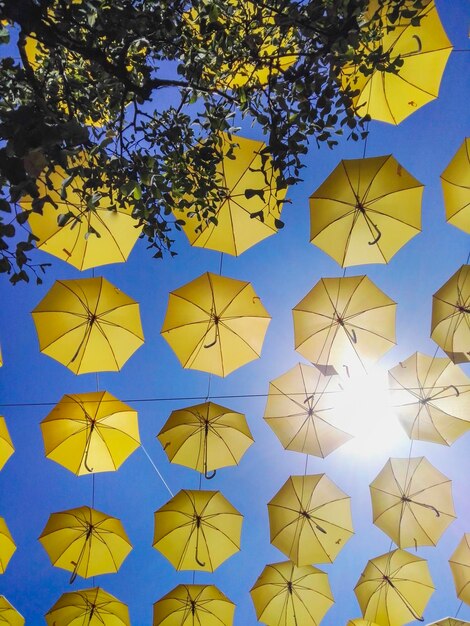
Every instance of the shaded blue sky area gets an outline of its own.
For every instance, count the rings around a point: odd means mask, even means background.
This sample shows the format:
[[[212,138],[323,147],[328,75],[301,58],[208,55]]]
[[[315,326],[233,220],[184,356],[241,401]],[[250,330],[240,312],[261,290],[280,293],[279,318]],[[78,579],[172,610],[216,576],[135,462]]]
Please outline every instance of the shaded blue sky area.
[[[146,342],[119,372],[77,375],[40,352],[31,312],[57,279],[91,277],[91,271],[81,272],[39,251],[35,259],[52,263],[41,286],[1,283],[0,338],[5,365],[0,369],[0,413],[5,416],[16,450],[0,474],[0,516],[5,518],[18,547],[5,574],[0,576],[0,590],[33,626],[43,624],[43,615],[65,591],[93,586],[92,580],[79,579],[69,586],[70,573],[53,567],[38,539],[50,513],[92,503],[92,477],[77,477],[45,457],[39,423],[64,394],[105,389],[138,410],[142,443],[172,492],[199,487],[199,473],[170,463],[155,437],[172,411],[208,397],[246,415],[255,440],[238,467],[222,469],[203,489],[219,489],[244,516],[241,550],[212,573],[195,573],[195,583],[216,584],[236,605],[235,626],[253,626],[257,621],[248,591],[266,564],[285,560],[285,556],[270,544],[267,503],[290,475],[304,474],[306,455],[285,451],[262,418],[269,382],[305,359],[294,351],[292,309],[321,277],[339,277],[344,271],[322,251],[309,244],[309,196],[343,158],[361,158],[364,145],[344,140],[334,152],[312,143],[303,173],[304,182],[289,190],[283,214],[285,228],[237,258],[223,256],[222,274],[251,282],[272,317],[261,358],[220,379],[205,373],[183,369],[160,333],[170,292],[207,271],[219,273],[220,253],[190,248],[183,234],[177,235],[175,259],[153,260],[143,241],[139,241],[126,264],[107,266],[95,270],[139,302]],[[436,346],[430,338],[432,294],[469,258],[469,236],[446,223],[439,177],[470,130],[469,52],[468,32],[470,5],[464,0],[436,2],[445,28],[456,49],[449,58],[438,99],[423,107],[397,127],[372,121],[366,156],[391,154],[424,185],[422,231],[387,264],[348,268],[346,276],[366,274],[397,303],[397,345],[378,362],[382,373],[417,351],[435,355]],[[319,566],[328,574],[336,602],[322,622],[325,626],[341,626],[361,614],[353,590],[367,560],[390,550],[390,539],[372,523],[369,484],[390,457],[408,457],[411,442],[387,410],[378,388],[380,376],[359,382],[344,420],[360,435],[324,459],[309,457],[308,473],[326,473],[351,499],[355,533],[332,564]],[[178,572],[152,545],[154,512],[171,496],[144,452],[140,448],[116,472],[95,475],[95,508],[121,519],[134,548],[117,574],[95,577],[95,583],[128,604],[133,626],[146,626],[152,622],[152,604],[179,583],[193,582],[193,572]],[[447,560],[465,531],[470,532],[469,482],[470,468],[470,434],[465,435],[450,448],[414,441],[411,456],[424,456],[452,480],[457,518],[435,548],[418,548],[417,555],[428,559],[436,590],[424,613],[426,624],[460,610]],[[262,140],[257,128],[244,128],[242,135]],[[470,621],[470,608],[464,604],[458,616]]]

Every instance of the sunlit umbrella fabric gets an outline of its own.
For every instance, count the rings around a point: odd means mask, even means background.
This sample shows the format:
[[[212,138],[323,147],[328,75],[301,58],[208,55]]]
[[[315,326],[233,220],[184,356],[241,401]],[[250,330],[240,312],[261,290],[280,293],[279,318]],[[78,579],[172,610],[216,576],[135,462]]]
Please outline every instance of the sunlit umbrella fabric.
[[[4,573],[16,549],[15,543],[4,518],[0,516],[0,574]]]
[[[48,521],[39,538],[53,565],[72,572],[71,582],[78,575],[85,578],[107,573],[114,573],[118,571],[122,563],[131,550],[132,546],[120,520],[86,506],[51,514]]]
[[[47,626],[130,626],[130,621],[128,607],[114,596],[98,587],[64,593],[45,615]]]
[[[450,557],[449,562],[454,581],[455,588],[458,598],[470,606],[470,533],[465,533],[462,538],[457,547]]]
[[[428,3],[419,13],[420,19],[419,25],[414,25],[409,18],[403,18],[402,22],[391,22],[387,17],[388,4],[380,5],[382,35],[378,45],[386,52],[390,52],[390,57],[393,62],[399,56],[403,63],[397,73],[375,69],[371,74],[365,75],[360,69],[351,65],[344,68],[342,79],[343,86],[349,85],[353,90],[358,90],[359,94],[352,99],[358,115],[363,116],[369,114],[372,119],[397,124],[418,109],[438,96],[441,79],[449,56],[452,50],[452,46],[442,26],[434,1]],[[367,15],[369,19],[379,7],[379,2],[372,2]],[[396,27],[389,31],[391,25]]]
[[[32,312],[33,319],[36,327],[41,352],[61,362],[76,374],[91,372],[120,370],[127,360],[144,342],[138,303],[102,277],[57,281]]]
[[[215,585],[186,585],[180,584],[155,603],[153,609],[153,626],[193,626],[197,625],[204,626],[232,626],[235,606]]]
[[[193,490],[182,490],[154,513],[154,532],[153,547],[163,554],[177,570],[196,570],[213,571],[228,558],[240,550],[240,539],[243,517],[219,491]]]
[[[355,593],[365,619],[374,621],[383,626],[400,626],[406,623],[417,619],[423,621],[422,614],[434,590],[434,586],[431,578],[426,560],[400,549],[398,549],[370,560],[366,566],[355,588]]]
[[[410,439],[427,441],[450,446],[455,440],[470,429],[470,380],[462,370],[445,357],[433,357],[417,352],[389,371],[389,385],[391,401],[393,408]]]
[[[237,136],[234,140],[238,145],[233,151],[233,158],[224,157],[218,168],[218,176],[221,186],[227,189],[227,196],[221,201],[213,216],[218,223],[211,221],[207,223],[193,212],[186,210],[183,215],[179,209],[174,210],[175,216],[185,222],[182,227],[192,246],[210,249],[237,256],[264,239],[276,233],[286,189],[278,189],[276,181],[277,173],[273,168],[271,158],[261,154],[265,147],[264,143]],[[230,143],[224,139],[223,146],[226,155]],[[263,212],[263,220],[250,216]]]
[[[8,626],[24,626],[25,620],[22,616],[4,596],[0,596],[0,624],[5,624]]]
[[[49,414],[41,421],[41,426],[46,456],[78,475],[117,470],[130,454],[139,447],[140,443],[137,412],[127,405],[123,403],[106,391],[65,395]]]
[[[428,625],[429,626],[470,626],[470,622],[464,621],[454,618],[451,617],[447,617]]]
[[[298,566],[333,562],[339,552],[353,533],[350,503],[350,498],[341,490],[324,474],[316,475],[291,476],[268,504],[271,543],[281,551]]]
[[[465,232],[470,234],[470,137],[466,137],[462,144],[441,176],[441,182],[443,190],[446,217],[447,221]]]
[[[253,438],[244,415],[222,406],[211,402],[207,402],[173,411],[168,420],[158,434],[158,438],[164,450],[171,462],[180,464],[195,469],[209,477],[210,472],[219,468],[238,464],[242,456],[253,442]]]
[[[161,333],[172,348],[184,368],[200,370],[223,376],[260,356],[265,334],[271,318],[265,309],[250,283],[209,273],[205,274],[170,293],[168,306]]]
[[[431,337],[448,355],[451,359],[456,360],[455,354],[459,356],[459,362],[470,361],[470,265],[464,264],[433,296],[431,330]]]
[[[353,437],[335,425],[335,402],[342,390],[335,377],[323,375],[317,368],[302,364],[298,364],[281,376],[270,382],[264,418],[277,436],[284,448],[324,458],[334,450]]]
[[[322,278],[302,300],[293,309],[295,349],[312,363],[324,365],[333,365],[338,372],[343,372],[343,367],[362,366],[377,360],[386,352],[395,345],[395,327],[396,303],[385,294],[365,275],[339,278]]]
[[[433,467],[425,457],[415,458],[390,458],[370,485],[373,514],[373,522],[382,530],[401,548],[429,545],[436,545],[443,532],[456,519],[452,495],[451,480]]]
[[[421,230],[421,200],[424,186],[401,166],[392,155],[360,159],[343,160],[310,197],[310,240],[344,267],[360,264],[388,263],[395,253]]]
[[[14,452],[14,448],[6,423],[4,417],[0,415],[0,471],[4,466],[5,464]]]
[[[380,626],[374,622],[373,622],[359,618],[357,619],[349,620],[347,624],[347,626]]]
[[[250,591],[258,620],[269,626],[317,626],[331,607],[334,601],[326,573],[310,565],[298,567],[290,561],[267,565],[264,569]]]

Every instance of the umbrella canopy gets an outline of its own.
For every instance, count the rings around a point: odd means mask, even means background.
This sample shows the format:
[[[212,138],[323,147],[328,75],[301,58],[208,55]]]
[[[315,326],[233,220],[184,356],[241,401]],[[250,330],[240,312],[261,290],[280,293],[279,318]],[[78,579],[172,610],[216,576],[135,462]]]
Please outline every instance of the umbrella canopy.
[[[378,626],[376,623],[366,620],[359,618],[357,619],[349,620],[347,624],[347,626]]]
[[[0,471],[14,452],[14,448],[6,423],[4,417],[0,415]]]
[[[335,377],[323,375],[317,368],[302,364],[298,364],[281,376],[270,382],[264,418],[277,436],[284,448],[324,458],[353,437],[334,425],[335,411],[335,402],[341,389]]]
[[[417,352],[389,371],[389,385],[391,401],[395,412],[410,439],[427,441],[450,446],[455,440],[470,429],[470,380],[463,371],[447,358],[432,357]]]
[[[317,626],[334,603],[327,574],[310,565],[298,567],[290,561],[271,564],[266,566],[250,591],[258,620],[269,626],[299,626]]]
[[[447,617],[443,619],[428,625],[429,626],[470,626],[470,622],[464,621],[455,618],[449,617]]]
[[[317,475],[291,476],[268,504],[271,543],[280,550],[298,566],[311,564],[333,562],[339,552],[353,533],[350,503],[350,498],[341,490],[324,474]]]
[[[131,544],[120,520],[86,506],[51,514],[48,521],[39,538],[53,565],[72,572],[70,583],[79,575],[86,578],[101,574],[117,572],[132,548]]]
[[[64,593],[45,615],[47,626],[130,626],[128,606],[99,587]]]
[[[82,279],[56,281],[50,290],[32,312],[33,319],[36,327],[41,352],[55,359],[66,366],[76,374],[100,371],[119,371],[127,360],[144,342],[138,303],[103,278],[98,277]]]
[[[140,444],[137,412],[105,391],[65,395],[49,414],[41,421],[41,426],[46,456],[62,465],[77,475],[116,470]]]
[[[460,600],[470,605],[470,533],[465,533],[449,560],[450,567],[453,577],[457,595]]]
[[[470,137],[466,137],[462,144],[447,167],[441,175],[441,180],[444,197],[445,211],[447,221],[465,232],[470,234]]]
[[[373,514],[373,522],[382,530],[401,548],[428,545],[436,545],[443,532],[456,517],[453,502],[450,480],[435,468],[423,457],[400,459],[391,457],[370,485]]]
[[[238,464],[241,458],[248,448],[254,441],[244,415],[222,406],[211,402],[196,405],[173,411],[167,421],[158,434],[158,438],[170,461],[195,469],[209,478],[214,476],[208,472],[219,468]]]
[[[470,264],[465,264],[433,295],[431,330],[431,337],[448,355],[452,360],[460,362],[470,361]]]
[[[174,351],[184,368],[200,370],[223,376],[260,356],[265,334],[271,318],[265,309],[250,283],[209,273],[205,273],[198,278],[170,293],[168,306],[161,333]]]
[[[421,230],[421,200],[424,186],[401,166],[392,155],[371,158],[343,160],[310,197],[310,241],[328,254],[343,267],[360,264],[387,263],[399,249]]]
[[[232,626],[235,606],[215,585],[186,585],[180,584],[154,604],[153,619],[153,626],[193,626],[197,624],[202,626]]]
[[[222,198],[214,214],[209,215],[217,221],[204,222],[201,216],[185,208],[183,216],[180,209],[174,209],[175,216],[184,219],[185,223],[182,227],[192,246],[210,249],[237,256],[264,239],[277,232],[286,189],[278,189],[276,184],[277,172],[273,169],[271,158],[262,153],[266,147],[264,143],[237,136],[235,142],[239,145],[230,152],[230,158],[225,155],[218,167],[217,174],[221,187],[227,190],[227,195]],[[227,154],[231,143],[222,134],[224,155]],[[261,211],[264,219],[255,218]]]
[[[28,221],[32,232],[38,239],[36,246],[42,250],[59,258],[82,270],[112,263],[118,263],[126,261],[141,232],[137,221],[132,217],[130,208],[116,203],[115,193],[106,183],[91,192],[95,201],[93,208],[89,207],[87,200],[87,185],[88,181],[77,175],[70,181],[69,176],[59,165],[50,172],[41,174],[37,180],[39,198],[44,200],[41,214],[33,211],[33,199],[29,196],[22,199],[20,203],[23,209],[30,211]],[[77,158],[77,164],[92,167],[92,163],[87,155],[83,153]]]
[[[9,626],[24,626],[25,620],[22,616],[8,601],[4,596],[0,596],[0,623]]]
[[[434,590],[433,582],[431,578],[426,560],[400,549],[398,549],[368,561],[366,566],[355,588],[355,593],[365,619],[374,621],[383,626],[398,626],[417,619],[423,621],[422,614]]]
[[[338,278],[322,278],[302,300],[293,309],[295,349],[312,363],[324,365],[333,365],[339,373],[345,368],[363,366],[377,360],[386,352],[395,345],[395,327],[396,303],[385,294],[366,276],[355,276]]]
[[[196,570],[213,571],[228,558],[240,550],[240,539],[243,517],[219,491],[189,490],[182,490],[154,513],[155,520],[153,547],[163,554],[177,570]]]
[[[344,68],[342,76],[342,84],[360,92],[352,100],[359,116],[369,115],[373,119],[395,124],[399,123],[419,108],[437,97],[441,80],[452,46],[443,28],[433,0],[427,4],[419,13],[419,23],[404,17],[402,22],[392,22],[387,17],[388,4],[381,5],[381,37],[377,44],[384,52],[389,52],[391,61],[400,57],[402,63],[397,74],[384,70],[376,69],[370,74],[364,75],[357,66],[350,65]],[[370,7],[366,17],[370,19],[379,8],[379,3],[375,1],[370,3]]]
[[[16,549],[15,543],[4,518],[0,516],[0,574],[4,573]]]

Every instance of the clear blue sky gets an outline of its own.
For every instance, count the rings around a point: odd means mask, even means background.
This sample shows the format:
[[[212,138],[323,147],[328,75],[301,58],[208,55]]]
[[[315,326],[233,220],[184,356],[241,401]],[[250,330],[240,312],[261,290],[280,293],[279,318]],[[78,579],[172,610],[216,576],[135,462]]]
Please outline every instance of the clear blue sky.
[[[94,374],[75,376],[60,364],[39,353],[35,330],[30,313],[56,279],[79,278],[79,271],[39,252],[37,259],[53,262],[42,287],[21,284],[13,288],[4,280],[1,285],[0,336],[5,365],[0,370],[1,403],[10,405],[0,409],[6,420],[17,451],[0,473],[0,516],[4,517],[19,547],[0,581],[0,590],[34,626],[43,623],[43,615],[63,593],[70,590],[68,572],[52,567],[38,539],[50,513],[91,503],[91,477],[77,477],[44,457],[39,423],[64,394],[93,391],[98,383]],[[347,275],[367,273],[398,305],[397,333],[398,345],[379,362],[384,371],[418,350],[434,355],[435,345],[429,338],[432,295],[466,260],[470,247],[469,236],[445,223],[439,176],[470,130],[469,52],[453,52],[442,80],[440,97],[396,127],[372,122],[367,149],[368,157],[392,153],[403,166],[424,183],[423,230],[386,265],[349,268]],[[146,343],[118,373],[99,374],[99,386],[138,409],[142,442],[174,493],[183,488],[198,488],[199,474],[169,463],[155,437],[172,410],[192,403],[184,400],[138,401],[153,398],[206,397],[208,386],[208,374],[183,369],[160,334],[169,292],[206,271],[219,272],[220,254],[189,247],[182,235],[177,242],[178,255],[174,260],[153,261],[141,241],[125,264],[95,270],[140,302]],[[345,141],[335,152],[311,146],[303,183],[290,190],[283,216],[286,228],[238,258],[224,257],[222,274],[251,282],[272,317],[261,358],[222,379],[212,376],[211,396],[267,394],[268,383],[304,359],[294,351],[291,309],[321,277],[343,275],[336,263],[309,243],[308,198],[341,159],[361,157],[363,146]],[[215,583],[236,605],[235,626],[252,626],[257,622],[248,591],[266,564],[284,560],[283,554],[270,545],[266,504],[291,474],[303,474],[306,456],[284,450],[262,418],[266,398],[237,397],[219,402],[245,413],[256,441],[238,467],[219,471],[206,488],[219,489],[243,513],[242,550],[211,574],[196,573],[196,583]],[[128,604],[133,626],[151,624],[153,603],[179,583],[192,582],[192,572],[177,572],[152,546],[153,514],[170,496],[143,452],[138,449],[118,472],[96,475],[95,507],[122,520],[134,547],[118,574],[96,577],[96,583]],[[352,590],[368,559],[390,550],[390,539],[371,523],[369,484],[390,456],[408,456],[410,441],[395,423],[382,438],[364,428],[358,441],[346,444],[324,460],[311,457],[308,466],[309,473],[325,473],[351,497],[355,534],[332,565],[326,566],[336,603],[324,619],[324,626],[340,626],[361,613]],[[436,590],[425,612],[425,624],[455,613],[459,607],[447,561],[464,532],[470,532],[468,478],[470,471],[470,440],[467,434],[450,448],[415,442],[412,455],[425,455],[435,466],[452,479],[457,517],[436,548],[420,548],[417,554],[428,559]],[[456,49],[469,48],[468,33],[470,6],[465,0],[440,0],[437,4],[445,27]],[[77,579],[72,588],[92,587],[92,581]],[[360,430],[359,416],[351,411],[351,427]],[[459,616],[470,621],[470,608],[463,606]],[[244,135],[259,139],[256,129],[248,129]],[[41,406],[17,406],[30,403],[47,403]]]

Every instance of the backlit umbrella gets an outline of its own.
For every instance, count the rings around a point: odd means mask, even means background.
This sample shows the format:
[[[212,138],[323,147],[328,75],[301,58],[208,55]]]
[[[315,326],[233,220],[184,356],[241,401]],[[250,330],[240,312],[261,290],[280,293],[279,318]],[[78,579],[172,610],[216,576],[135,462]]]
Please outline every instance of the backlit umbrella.
[[[419,25],[405,16],[401,22],[392,22],[386,17],[389,7],[386,3],[381,5],[381,37],[377,44],[385,52],[389,52],[391,61],[397,60],[398,55],[403,62],[397,74],[377,68],[371,73],[366,75],[352,65],[345,67],[342,76],[342,84],[360,92],[352,99],[358,115],[364,116],[368,113],[372,119],[397,124],[419,108],[437,97],[441,80],[452,46],[442,26],[434,1],[430,1],[419,13]],[[379,7],[379,2],[372,2],[366,17],[370,18]]]
[[[431,578],[426,560],[400,549],[398,549],[369,560],[354,589],[365,620],[371,620],[382,626],[400,626],[410,621],[417,620],[423,621],[422,614],[434,590],[433,582]]]
[[[470,533],[465,533],[459,543],[457,547],[451,556],[449,562],[458,598],[470,606]]]
[[[390,395],[393,408],[410,439],[415,439],[449,445],[470,429],[470,380],[463,371],[447,358],[431,357],[421,353],[416,353],[389,371],[389,383]]]
[[[298,566],[312,564],[333,562],[339,552],[353,533],[350,503],[350,498],[341,490],[324,474],[317,475],[291,476],[268,504],[271,543],[280,550]]]
[[[237,256],[260,241],[276,233],[286,189],[277,189],[276,178],[277,174],[269,157],[260,153],[266,148],[264,143],[237,136],[235,140],[238,145],[233,151],[233,158],[224,157],[218,169],[219,184],[227,189],[227,195],[220,203],[213,215],[217,222],[206,223],[196,214],[187,209],[182,213],[178,208],[174,211],[177,218],[184,219],[185,223],[182,227],[192,245],[222,252]],[[263,220],[250,216],[263,212]],[[223,142],[225,154],[230,144],[227,140]]]
[[[8,601],[4,596],[0,596],[0,624],[4,624],[8,626],[24,626],[25,620],[22,616]]]
[[[310,565],[298,567],[290,561],[271,564],[266,566],[250,591],[258,620],[269,626],[317,626],[334,603],[327,575],[326,573]]]
[[[386,352],[395,345],[395,325],[396,303],[385,294],[365,275],[339,278],[322,278],[302,300],[293,309],[295,349],[312,363],[324,365],[333,365],[338,372],[343,372],[343,367],[354,367],[376,361]]]
[[[360,159],[343,160],[310,197],[310,240],[344,267],[357,264],[388,263],[395,253],[421,230],[421,200],[424,186],[403,168],[392,155]]]
[[[213,571],[228,558],[240,550],[240,539],[243,516],[225,498],[219,491],[189,490],[182,490],[154,513],[155,520],[153,547],[163,554],[177,570],[196,570]]]
[[[270,383],[264,418],[277,436],[284,448],[325,458],[324,457],[353,437],[334,425],[335,411],[335,402],[341,389],[335,377],[325,376],[315,367],[299,364]]]
[[[253,441],[252,436],[244,415],[222,406],[211,402],[208,402],[173,411],[157,437],[170,461],[195,469],[203,474],[208,478],[212,478],[216,469],[238,464],[241,458]]]
[[[382,530],[401,548],[429,545],[436,545],[443,532],[456,517],[452,498],[451,481],[434,467],[423,457],[416,458],[390,458],[370,485],[373,514],[373,522]]]
[[[102,277],[57,281],[32,312],[33,319],[36,327],[41,352],[59,361],[77,374],[89,372],[120,370],[127,360],[144,342],[138,303]]]
[[[215,585],[198,585],[194,584],[186,585],[180,584],[155,603],[153,609],[153,626],[232,626],[235,606]]]
[[[4,417],[0,415],[0,471],[14,452],[14,448],[6,423]]]
[[[53,565],[72,572],[71,582],[79,575],[86,578],[101,574],[117,572],[132,548],[131,544],[120,520],[86,506],[51,514],[48,521],[39,538]]]
[[[455,618],[449,617],[444,618],[438,621],[428,625],[429,626],[470,626],[470,622],[464,621]]]
[[[446,216],[447,221],[465,232],[470,234],[470,137],[466,137],[462,144],[441,176],[441,180],[443,191]]]
[[[4,573],[16,549],[15,543],[4,518],[0,516],[0,574]]]
[[[184,368],[200,370],[223,376],[260,356],[265,334],[271,318],[265,309],[250,283],[209,273],[205,274],[170,293],[168,306],[161,333],[174,351]]]
[[[113,471],[118,469],[131,453],[140,446],[137,412],[105,391],[66,395],[42,421],[41,426],[46,456],[78,475],[87,474],[91,472]]]
[[[349,620],[347,624],[347,626],[380,626],[374,622],[373,622],[359,618],[357,619]]]
[[[45,615],[47,626],[130,626],[128,606],[99,587],[64,593]]]

